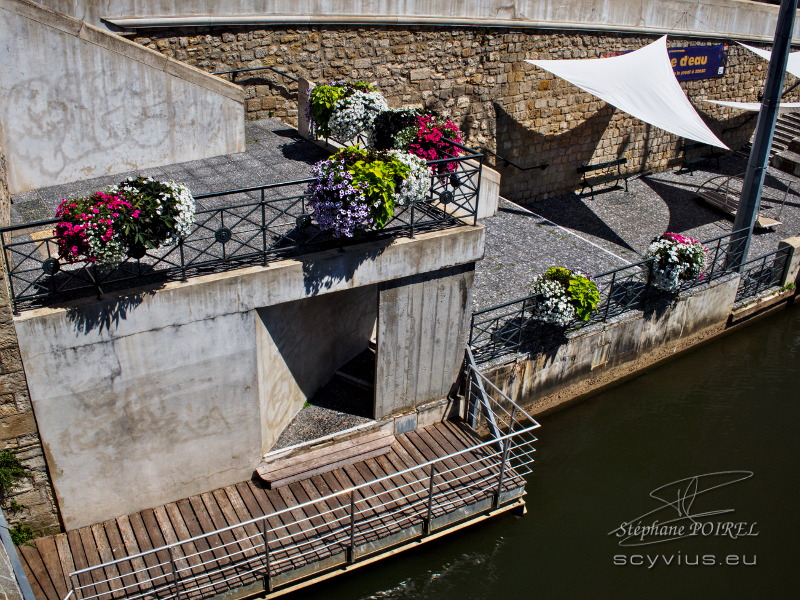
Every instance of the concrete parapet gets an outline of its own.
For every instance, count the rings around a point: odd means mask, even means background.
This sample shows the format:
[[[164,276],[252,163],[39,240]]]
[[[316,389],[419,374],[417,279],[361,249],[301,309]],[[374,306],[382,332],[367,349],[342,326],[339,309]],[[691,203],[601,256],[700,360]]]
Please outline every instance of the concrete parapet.
[[[785,269],[781,283],[781,287],[791,284],[797,284],[800,271],[800,236],[796,236],[780,241],[778,246],[779,250],[786,248],[788,253]]]
[[[15,318],[24,367],[64,525],[74,528],[239,482],[248,477],[281,430],[303,403],[352,354],[367,347],[374,322],[378,320],[376,416],[425,413],[424,420],[444,407],[415,408],[447,393],[460,364],[469,315],[472,264],[483,255],[484,228],[465,226],[406,238],[365,243],[273,263],[136,290],[107,301],[80,300],[63,307],[31,310]],[[401,430],[410,424],[392,420],[391,428]]]
[[[682,294],[668,307],[646,313],[632,311],[606,323],[594,325],[569,335],[566,341],[550,352],[534,353],[515,362],[494,368],[487,374],[495,384],[516,402],[530,408],[534,415],[550,411],[562,404],[601,388],[671,356],[677,352],[724,331],[733,308],[740,279],[739,274],[731,274],[701,287]]]

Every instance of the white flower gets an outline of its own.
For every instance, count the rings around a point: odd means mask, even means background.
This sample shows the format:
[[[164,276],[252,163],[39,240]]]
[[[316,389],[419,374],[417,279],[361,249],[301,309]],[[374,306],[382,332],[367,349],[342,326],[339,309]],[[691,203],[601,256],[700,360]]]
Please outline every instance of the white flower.
[[[576,318],[576,312],[564,287],[556,281],[545,279],[541,276],[535,276],[532,287],[532,294],[539,296],[531,307],[531,311],[534,318],[560,326],[566,326]]]
[[[356,91],[349,96],[338,101],[328,123],[331,136],[341,142],[346,142],[352,139],[360,133],[365,132],[370,136],[372,124],[379,113],[388,110],[388,104],[380,92],[374,91],[368,92]]]
[[[404,205],[425,200],[430,191],[431,185],[431,173],[425,161],[421,158],[404,151],[394,150],[388,151],[391,156],[409,167],[410,172],[406,178],[398,187],[395,196],[395,203],[398,205]]]

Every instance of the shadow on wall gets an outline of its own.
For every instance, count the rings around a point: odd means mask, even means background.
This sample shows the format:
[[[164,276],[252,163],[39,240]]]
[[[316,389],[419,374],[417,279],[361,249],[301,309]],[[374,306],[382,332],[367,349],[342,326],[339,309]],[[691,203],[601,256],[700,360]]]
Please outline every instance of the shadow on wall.
[[[533,171],[521,172],[512,167],[506,168],[501,164],[496,167],[502,175],[501,196],[520,201],[532,199],[536,196],[535,191],[544,184],[550,183],[550,194],[573,190],[579,186],[581,178],[576,172],[576,168],[591,161],[614,113],[614,108],[606,104],[592,116],[573,128],[554,134],[544,134],[531,129],[508,113],[503,107],[495,102],[496,128],[496,145],[498,154],[509,158],[518,164],[526,166],[548,162],[549,166],[545,171]],[[503,141],[512,140],[513,148],[504,149]]]
[[[319,255],[309,255],[298,258],[302,263],[305,291],[307,295],[312,296],[331,290],[338,283],[351,280],[359,266],[366,262],[374,260],[392,243],[392,238],[388,237],[368,244],[361,244],[351,247],[341,246],[338,252],[332,253],[323,258]]]
[[[502,179],[501,195],[520,203],[574,191],[581,187],[581,176],[575,171],[579,166],[625,157],[630,160],[624,169],[632,174],[651,168],[662,170],[680,162],[682,139],[622,113],[610,105],[601,101],[602,107],[589,117],[573,128],[551,134],[544,134],[531,128],[507,112],[500,104],[494,103],[497,124],[496,135],[496,152],[523,166],[548,163],[549,167],[543,171],[520,171],[512,167],[504,167],[502,163],[494,167],[501,171]],[[723,120],[717,120],[699,108],[699,113],[722,141],[732,149],[737,149],[750,138],[756,122],[745,113]],[[633,122],[631,127],[616,139],[610,138],[612,145],[604,150],[601,144],[612,121],[618,115]],[[542,129],[559,124],[555,117],[552,122],[541,125]],[[513,147],[506,149],[503,143],[511,140]]]
[[[66,313],[67,319],[72,322],[76,332],[87,334],[95,331],[102,332],[103,330],[110,331],[112,327],[116,328],[120,322],[126,320],[130,312],[143,302],[145,294],[141,293],[136,293],[68,309]],[[152,291],[146,295],[152,295]]]

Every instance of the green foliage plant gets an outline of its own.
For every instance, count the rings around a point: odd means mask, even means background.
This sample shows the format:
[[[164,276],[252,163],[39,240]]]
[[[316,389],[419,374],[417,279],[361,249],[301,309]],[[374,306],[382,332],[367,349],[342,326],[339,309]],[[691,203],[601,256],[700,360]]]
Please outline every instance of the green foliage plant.
[[[578,273],[572,272],[568,280],[567,292],[576,311],[576,317],[583,321],[588,321],[601,299],[597,285],[587,277]]]
[[[10,536],[13,543],[17,546],[23,545],[31,540],[35,537],[35,533],[29,525],[19,522],[9,529]]]
[[[14,487],[26,474],[25,468],[11,451],[4,450],[0,452],[0,500],[5,500]]]
[[[375,89],[373,85],[365,82],[344,83],[336,81],[326,85],[316,85],[309,94],[309,102],[308,113],[315,123],[318,136],[326,138],[331,135],[328,123],[338,103],[357,91],[369,92]]]

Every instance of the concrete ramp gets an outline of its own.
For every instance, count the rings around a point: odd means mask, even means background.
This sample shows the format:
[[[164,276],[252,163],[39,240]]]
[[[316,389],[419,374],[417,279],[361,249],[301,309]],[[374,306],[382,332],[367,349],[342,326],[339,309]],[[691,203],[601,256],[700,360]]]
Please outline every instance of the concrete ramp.
[[[6,158],[9,193],[13,193],[122,172],[244,151],[244,92],[237,86],[82,21],[27,0],[0,0],[0,123],[0,147]]]

